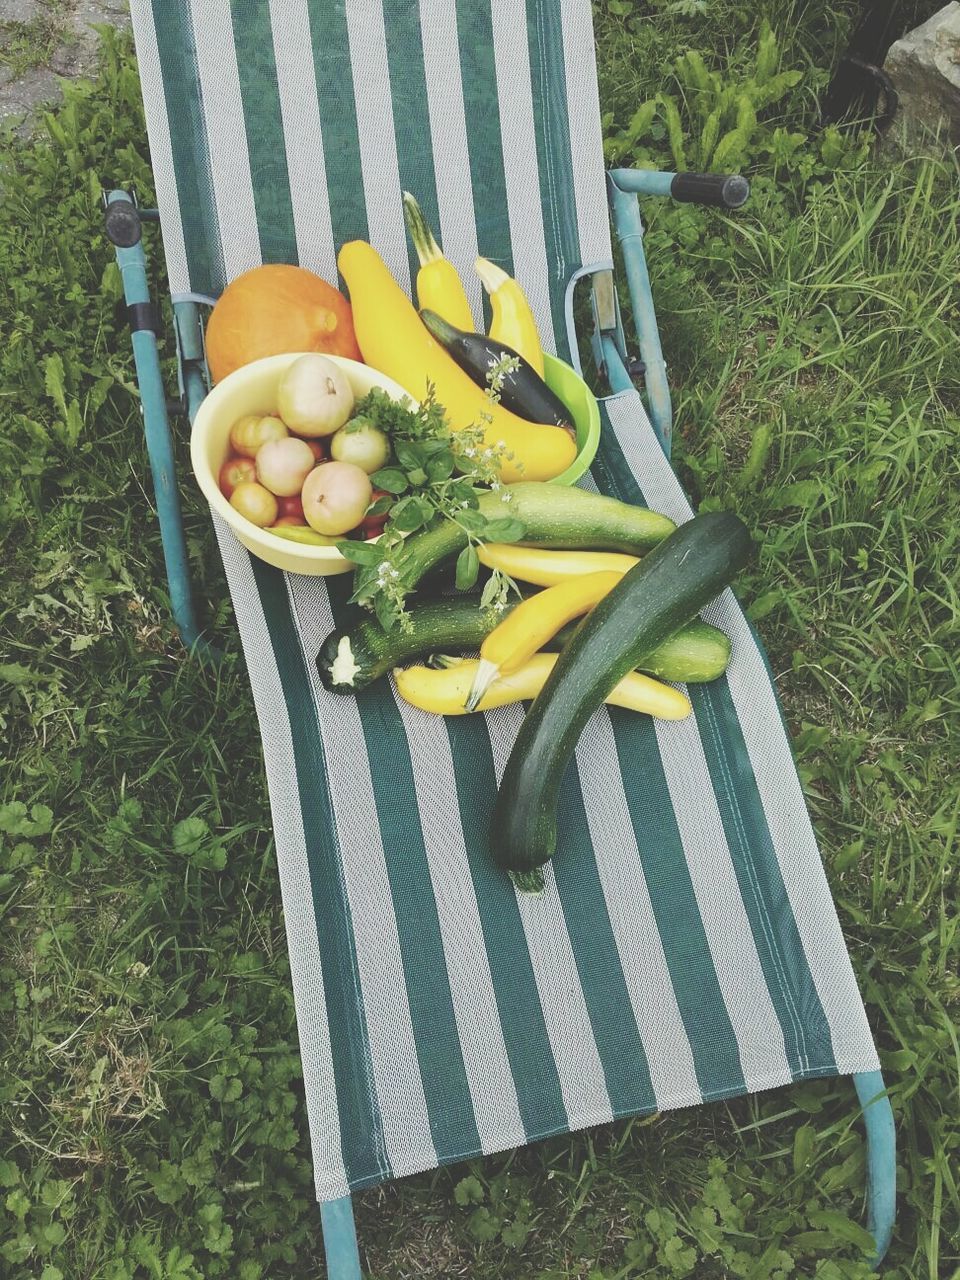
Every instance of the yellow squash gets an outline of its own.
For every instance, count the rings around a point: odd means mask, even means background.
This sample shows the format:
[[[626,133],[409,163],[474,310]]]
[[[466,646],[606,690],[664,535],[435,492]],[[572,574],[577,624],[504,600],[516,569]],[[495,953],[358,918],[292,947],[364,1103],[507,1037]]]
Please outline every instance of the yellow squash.
[[[455,431],[483,423],[486,445],[496,448],[502,443],[506,452],[501,465],[501,478],[507,483],[523,480],[544,481],[554,478],[570,465],[576,455],[576,444],[567,432],[556,426],[527,422],[494,403],[430,336],[411,303],[373,247],[361,240],[345,243],[338,257],[338,266],[349,290],[356,334],[365,362],[393,379],[418,400],[423,400],[430,385]]]
[[[454,266],[443,254],[415,197],[408,192],[403,192],[403,201],[406,224],[420,262],[416,284],[418,308],[432,310],[453,326],[468,332],[474,331],[474,323],[468,299],[459,276]]]
[[[480,563],[489,568],[498,569],[512,578],[523,582],[549,587],[589,573],[608,570],[623,574],[638,562],[637,557],[614,552],[553,550],[516,544],[484,543],[477,547]]]
[[[500,267],[481,256],[475,263],[475,268],[491,300],[492,315],[489,336],[510,347],[520,355],[543,377],[544,373],[544,360],[535,318],[521,286]]]
[[[470,692],[467,709],[472,710],[477,706],[484,692],[497,677],[508,675],[520,667],[560,631],[569,622],[593,608],[622,578],[622,573],[613,571],[591,573],[569,579],[535,594],[517,605],[499,625],[485,637],[480,649],[480,658],[473,687]]]
[[[425,711],[442,715],[466,715],[465,702],[479,666],[476,659],[464,659],[440,670],[418,665],[393,671],[398,692],[409,703]],[[638,672],[632,672],[620,680],[606,699],[606,703],[669,720],[678,720],[690,715],[691,705],[684,693]],[[538,695],[557,660],[557,654],[538,653],[511,674],[497,679],[490,685],[475,710],[484,711],[512,703],[531,700]]]
[[[340,539],[336,537],[321,534],[310,527],[297,525],[281,526],[269,526],[267,532],[287,540],[307,545],[320,546],[335,546]]]

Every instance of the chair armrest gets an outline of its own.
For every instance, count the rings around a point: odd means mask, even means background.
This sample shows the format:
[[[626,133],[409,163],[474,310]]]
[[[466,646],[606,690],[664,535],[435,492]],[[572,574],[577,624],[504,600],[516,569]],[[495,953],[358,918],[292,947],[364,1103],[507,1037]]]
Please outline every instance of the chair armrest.
[[[615,169],[608,174],[612,184],[622,192],[643,195],[670,196],[680,202],[688,202],[734,209],[741,207],[748,199],[749,185],[746,179],[739,175],[684,173],[673,173],[639,169]]]

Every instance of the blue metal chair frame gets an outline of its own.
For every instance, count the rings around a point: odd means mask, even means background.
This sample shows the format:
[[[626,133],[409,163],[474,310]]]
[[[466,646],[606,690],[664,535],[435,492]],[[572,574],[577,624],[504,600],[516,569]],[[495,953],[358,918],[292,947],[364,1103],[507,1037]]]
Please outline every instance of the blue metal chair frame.
[[[634,389],[633,372],[642,373],[648,415],[664,452],[670,458],[672,433],[672,404],[644,251],[638,196],[659,196],[735,209],[747,200],[748,184],[738,176],[660,173],[655,171],[617,169],[608,173],[608,187],[615,232],[621,246],[641,364],[632,369],[611,272],[595,276],[592,300],[594,322],[591,344],[598,367],[604,371],[614,394]],[[108,234],[115,246],[130,318],[136,373],[159,518],[173,615],[185,647],[200,656],[218,656],[201,634],[192,593],[175,467],[168,408],[159,359],[156,314],[151,303],[140,223],[158,221],[157,210],[136,208],[127,191],[114,190],[105,195]],[[856,1073],[852,1078],[864,1116],[868,1148],[867,1167],[868,1229],[876,1241],[872,1265],[879,1266],[889,1247],[895,1218],[895,1128],[892,1110],[881,1071]],[[180,406],[192,422],[209,388],[199,307],[196,301],[179,301],[173,306],[179,369]],[[330,1280],[362,1280],[351,1196],[320,1205],[327,1269]]]

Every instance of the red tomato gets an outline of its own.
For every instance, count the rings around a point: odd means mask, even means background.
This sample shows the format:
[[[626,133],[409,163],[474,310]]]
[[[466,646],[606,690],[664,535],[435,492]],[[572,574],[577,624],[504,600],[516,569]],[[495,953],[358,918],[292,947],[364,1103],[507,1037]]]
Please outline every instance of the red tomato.
[[[378,515],[365,517],[360,526],[361,535],[364,539],[369,540],[378,537],[383,531],[389,512]],[[388,496],[387,491],[374,489],[370,505],[372,505],[381,498]]]
[[[299,493],[291,496],[278,497],[278,509],[281,518],[295,518],[297,523],[306,524],[304,515],[302,501]]]
[[[228,459],[221,468],[219,475],[219,486],[224,495],[230,499],[235,489],[240,483],[256,481],[256,468],[254,459],[246,456],[235,456]]]
[[[322,439],[310,438],[305,441],[313,452],[316,460],[319,463],[327,460],[328,455],[325,443]]]

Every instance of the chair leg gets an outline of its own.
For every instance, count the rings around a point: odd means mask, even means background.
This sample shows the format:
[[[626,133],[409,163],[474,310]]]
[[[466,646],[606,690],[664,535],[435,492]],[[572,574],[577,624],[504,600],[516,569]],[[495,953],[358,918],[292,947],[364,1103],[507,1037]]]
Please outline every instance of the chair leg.
[[[322,1202],[320,1206],[328,1280],[362,1280],[358,1247],[351,1197],[347,1196],[334,1201]]]
[[[876,1254],[871,1261],[874,1267],[879,1266],[887,1251],[892,1237],[896,1206],[896,1139],[894,1119],[881,1071],[854,1073],[853,1080],[863,1112],[867,1136],[867,1167],[868,1229],[876,1242]]]

